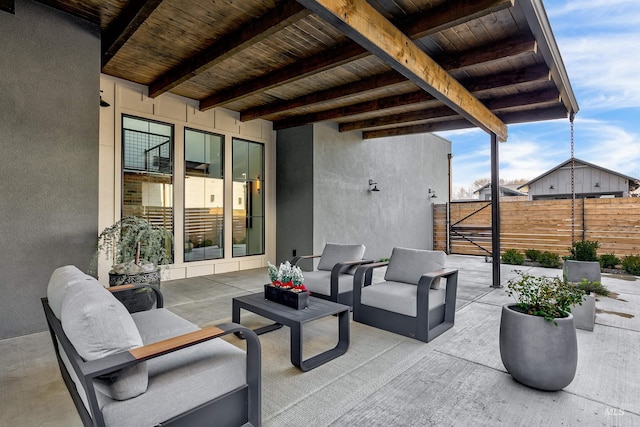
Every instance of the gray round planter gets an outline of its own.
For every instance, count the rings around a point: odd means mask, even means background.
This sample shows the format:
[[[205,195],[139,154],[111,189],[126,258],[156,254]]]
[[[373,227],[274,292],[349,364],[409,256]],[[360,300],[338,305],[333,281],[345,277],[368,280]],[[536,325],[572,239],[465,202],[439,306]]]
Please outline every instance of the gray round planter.
[[[551,391],[560,390],[570,384],[575,375],[577,364],[577,345],[576,330],[573,316],[555,319],[557,326],[552,322],[545,321],[543,317],[535,316],[519,312],[516,304],[503,306],[500,329],[500,350],[502,361],[505,367],[515,380],[523,384],[540,390]]]

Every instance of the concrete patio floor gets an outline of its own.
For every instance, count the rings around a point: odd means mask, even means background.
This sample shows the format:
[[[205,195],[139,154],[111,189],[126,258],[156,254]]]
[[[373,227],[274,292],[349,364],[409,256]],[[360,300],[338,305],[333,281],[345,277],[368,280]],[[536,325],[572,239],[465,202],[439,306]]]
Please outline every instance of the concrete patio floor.
[[[598,297],[596,324],[593,332],[578,330],[578,366],[575,380],[561,392],[542,392],[527,388],[512,380],[501,363],[498,342],[501,305],[512,302],[503,289],[492,289],[491,266],[481,257],[447,256],[447,266],[460,269],[455,327],[428,344],[352,322],[352,345],[346,354],[310,372],[302,373],[288,363],[287,328],[261,336],[263,347],[263,422],[265,426],[382,425],[589,425],[640,425],[640,279],[635,276],[603,274],[603,284],[619,295],[615,298]],[[0,341],[0,426],[80,426],[80,421],[59,373],[48,333],[39,333]],[[164,282],[165,307],[201,326],[230,320],[232,297],[259,290],[266,278],[266,269],[252,270]],[[502,283],[516,276],[514,270],[524,270],[535,275],[560,276],[562,270],[502,265]],[[329,319],[305,336],[312,341],[317,331],[334,326],[335,319]],[[247,315],[248,323],[256,321]]]

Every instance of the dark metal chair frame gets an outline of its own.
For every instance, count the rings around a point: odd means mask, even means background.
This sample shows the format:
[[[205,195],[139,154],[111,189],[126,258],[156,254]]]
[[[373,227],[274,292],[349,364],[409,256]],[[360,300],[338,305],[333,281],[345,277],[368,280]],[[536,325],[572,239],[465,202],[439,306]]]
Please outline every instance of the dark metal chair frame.
[[[61,322],[54,314],[49,305],[48,298],[41,298],[57,359],[63,379],[84,425],[100,427],[105,426],[104,419],[98,405],[93,379],[98,377],[174,351],[194,345],[232,333],[241,332],[246,339],[246,384],[224,395],[216,397],[205,403],[160,424],[164,426],[181,426],[210,425],[214,419],[217,426],[261,425],[261,349],[257,335],[250,329],[234,323],[227,323],[205,328],[167,340],[111,355],[97,360],[85,361],[81,358],[64,332]],[[59,345],[62,347],[83,387],[89,403],[88,411],[79,394],[75,384],[61,357]],[[147,287],[152,288],[157,296],[157,307],[162,309],[163,303],[162,294],[156,287],[145,284],[125,285],[108,288],[111,292]]]
[[[339,293],[338,282],[339,275],[352,267],[373,263],[373,260],[355,260],[338,263],[335,264],[331,271],[330,280],[330,295],[325,295],[317,293],[313,293],[313,296],[319,298],[350,306],[353,306],[353,291],[351,290],[343,293]],[[291,265],[296,266],[300,260],[309,259],[320,258],[322,255],[307,255],[305,256],[296,256],[290,261]]]
[[[357,270],[354,277],[353,304],[353,320],[365,324],[425,342],[430,341],[452,327],[454,326],[458,270],[452,269],[444,269],[422,275],[417,285],[418,289],[417,296],[417,316],[413,317],[366,305],[361,303],[361,292],[363,287],[371,285],[373,270],[388,265],[387,261],[360,266]],[[446,278],[446,284],[445,303],[429,310],[429,290],[435,278]]]

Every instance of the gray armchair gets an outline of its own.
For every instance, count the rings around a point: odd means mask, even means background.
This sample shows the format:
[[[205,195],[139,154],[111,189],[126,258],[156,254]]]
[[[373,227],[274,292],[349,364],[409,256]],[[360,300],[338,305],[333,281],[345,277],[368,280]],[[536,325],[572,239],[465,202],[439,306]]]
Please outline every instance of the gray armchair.
[[[304,285],[311,292],[313,296],[351,306],[353,298],[353,277],[356,267],[373,261],[363,259],[365,246],[360,244],[352,245],[326,243],[322,255],[295,256],[290,263],[296,266],[300,260],[306,259],[321,258],[316,271],[304,272]]]
[[[394,248],[389,262],[374,263],[359,267],[355,274],[353,286],[353,320],[365,324],[426,342],[430,341],[452,327],[454,323],[458,271],[444,268],[445,256],[444,252],[399,248]],[[387,271],[382,282],[372,284],[373,269],[387,266]],[[446,285],[442,286],[441,279],[446,279]]]

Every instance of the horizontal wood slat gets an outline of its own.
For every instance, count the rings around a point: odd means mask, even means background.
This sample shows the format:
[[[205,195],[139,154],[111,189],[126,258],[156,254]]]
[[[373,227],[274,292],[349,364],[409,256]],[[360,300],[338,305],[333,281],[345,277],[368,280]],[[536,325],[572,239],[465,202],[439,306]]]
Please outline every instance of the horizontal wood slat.
[[[213,337],[224,334],[223,330],[215,326],[211,326],[189,333],[140,347],[129,350],[129,353],[138,360],[167,352],[175,348],[188,344],[201,342]]]
[[[523,252],[528,249],[535,249],[554,252],[562,256],[570,254],[572,228],[571,200],[506,201],[501,199],[500,208],[501,253],[510,248]],[[618,256],[636,255],[640,253],[640,198],[614,198],[612,199],[579,199],[575,201],[575,213],[574,232],[575,240],[597,240],[600,244],[599,255],[612,253]],[[450,253],[468,255],[487,255],[487,253],[470,242],[465,237],[490,252],[491,248],[491,207],[480,210],[488,202],[450,202],[450,223],[455,233],[449,233],[450,245]],[[434,249],[447,250],[447,205],[434,205]]]

